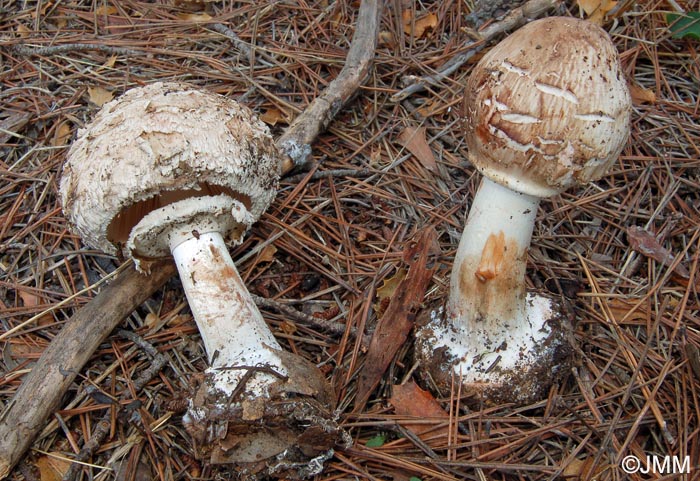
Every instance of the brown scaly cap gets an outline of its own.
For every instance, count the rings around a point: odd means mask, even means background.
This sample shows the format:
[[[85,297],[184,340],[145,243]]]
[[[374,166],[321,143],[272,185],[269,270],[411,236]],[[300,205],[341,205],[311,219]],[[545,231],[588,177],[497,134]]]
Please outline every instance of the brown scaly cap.
[[[259,218],[275,196],[280,172],[281,159],[268,129],[248,108],[226,98],[179,83],[155,83],[144,87],[133,89],[103,107],[89,125],[78,132],[78,137],[69,150],[60,184],[61,201],[66,215],[77,233],[91,246],[113,254],[122,249],[132,229],[148,212],[182,199],[207,195],[227,195],[243,203],[254,219]]]
[[[466,136],[470,160],[485,176],[516,191],[540,197],[553,195],[577,184],[583,184],[601,177],[618,156],[628,137],[630,126],[631,99],[615,48],[606,32],[590,22],[567,17],[551,17],[532,22],[518,30],[490,50],[474,68],[465,91],[466,115]]]

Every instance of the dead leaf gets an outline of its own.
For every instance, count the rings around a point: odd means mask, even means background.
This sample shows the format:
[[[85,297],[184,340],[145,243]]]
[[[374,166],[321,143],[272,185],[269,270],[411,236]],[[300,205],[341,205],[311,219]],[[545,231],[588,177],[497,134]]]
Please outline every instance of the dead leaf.
[[[181,20],[194,23],[203,22],[207,22],[213,19],[208,13],[202,12],[200,13],[180,13],[176,16]]]
[[[115,64],[118,57],[117,55],[113,55],[107,60],[103,66],[103,67],[108,68],[113,68]]]
[[[382,286],[377,289],[377,301],[373,304],[378,318],[382,317],[388,306],[391,298],[399,285],[406,275],[406,270],[402,268],[397,271],[395,276],[389,279],[384,280]]]
[[[16,33],[22,38],[26,38],[30,35],[31,31],[28,27],[23,24],[20,23],[17,27],[16,29]]]
[[[433,228],[427,228],[418,235],[416,242],[411,243],[404,251],[404,260],[411,259],[409,270],[406,276],[399,284],[384,314],[379,320],[368,349],[366,360],[359,374],[355,404],[355,412],[361,411],[369,399],[372,392],[379,383],[390,363],[407,338],[414,325],[416,314],[420,307],[435,269],[434,267],[428,267],[428,261],[433,251],[437,234]]]
[[[101,87],[97,86],[98,87],[88,87],[89,100],[100,108],[106,103],[113,99],[113,93]]]
[[[60,146],[64,146],[68,144],[70,140],[72,132],[72,127],[70,122],[66,120],[62,120],[56,128],[54,132],[53,136],[51,140],[51,145],[55,147]]]
[[[36,467],[39,469],[41,481],[61,481],[63,477],[67,472],[71,464],[69,460],[59,458],[53,456],[47,455],[39,458],[36,462]]]
[[[46,14],[48,10],[54,7],[54,3],[50,1],[46,1],[39,4],[41,8],[35,8],[31,10],[31,18],[33,19],[46,17]]]
[[[149,312],[145,317],[143,322],[144,326],[150,329],[154,328],[160,321],[160,316],[154,313],[150,312]]]
[[[268,263],[272,262],[277,251],[277,249],[273,244],[269,244],[260,252],[257,258],[256,264],[263,263]]]
[[[389,401],[394,407],[396,415],[415,417],[416,419],[437,418],[443,418],[448,419],[449,415],[440,405],[430,392],[423,390],[412,381],[402,385],[393,385],[392,394]],[[429,430],[433,430],[433,426],[426,424],[416,424],[405,421],[398,421],[401,425],[419,435]],[[447,434],[449,430],[449,425],[439,430],[432,431],[431,435]]]
[[[41,299],[36,295],[32,293],[22,290],[18,290],[17,292],[23,303],[24,307],[35,307],[41,304]]]
[[[396,45],[393,34],[388,31],[381,31],[378,35],[378,45],[382,47],[394,48]]]
[[[615,7],[617,3],[616,1],[608,0],[578,0],[579,7],[585,12],[588,17],[588,20],[599,25],[603,24],[606,18],[606,14]]]
[[[286,116],[282,111],[274,107],[266,110],[260,117],[262,121],[271,126],[274,126],[278,123],[288,123]]]
[[[399,284],[405,279],[407,271],[403,268],[400,268],[393,277],[384,280],[381,287],[377,288],[376,294],[379,300],[392,297],[394,294]]]
[[[410,10],[404,10],[402,17],[404,25],[404,32],[408,35],[418,39],[422,38],[427,35],[428,32],[433,30],[438,25],[438,18],[435,14],[431,13],[424,15],[413,20],[412,11]]]
[[[656,97],[655,93],[651,90],[640,86],[636,84],[630,84],[630,92],[632,100],[635,105],[639,105],[644,103],[648,103],[652,104],[656,103]]]
[[[631,226],[627,228],[628,240],[632,249],[647,257],[651,258],[664,265],[669,267],[674,263],[675,257],[672,253],[662,246],[660,244],[654,235],[650,232],[639,226]],[[690,278],[690,274],[686,268],[681,264],[677,264],[673,272],[686,279]]]
[[[381,164],[381,148],[373,146],[372,146],[370,154],[370,166],[374,168]]]
[[[426,129],[423,127],[413,127],[409,126],[402,131],[398,138],[399,143],[403,146],[417,158],[421,164],[431,171],[437,171],[437,163],[434,154],[427,141]]]
[[[112,5],[103,5],[99,7],[97,7],[93,12],[97,15],[114,15],[119,13],[119,12],[118,8]]]
[[[607,307],[617,323],[632,324],[642,324],[646,323],[648,316],[644,310],[644,305],[636,306],[630,302],[618,299],[614,299],[607,302]]]

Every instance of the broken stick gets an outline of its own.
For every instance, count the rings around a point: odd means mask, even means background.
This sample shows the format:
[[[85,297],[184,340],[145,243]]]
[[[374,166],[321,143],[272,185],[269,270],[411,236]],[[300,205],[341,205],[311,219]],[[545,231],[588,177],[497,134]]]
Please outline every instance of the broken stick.
[[[539,17],[559,4],[560,0],[529,0],[521,6],[512,10],[501,20],[490,24],[479,31],[479,38],[468,42],[460,48],[460,53],[445,63],[435,75],[415,79],[412,83],[391,97],[392,102],[400,102],[412,95],[426,89],[428,85],[436,85],[454,72],[485,47],[489,41],[498,35],[521,26],[528,21]]]
[[[139,273],[132,265],[102,290],[98,295],[75,314],[44,351],[36,364],[26,377],[12,400],[0,417],[0,479],[4,478],[19,460],[43,427],[48,416],[57,409],[60,400],[89,358],[115,327],[176,273],[175,263],[163,262],[153,266],[151,275],[147,277]]]

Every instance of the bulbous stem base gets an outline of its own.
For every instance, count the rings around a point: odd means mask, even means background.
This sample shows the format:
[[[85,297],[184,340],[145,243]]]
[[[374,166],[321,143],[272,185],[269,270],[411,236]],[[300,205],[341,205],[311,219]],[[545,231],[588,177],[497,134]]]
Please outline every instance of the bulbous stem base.
[[[445,312],[433,314],[431,322],[417,332],[417,354],[424,362],[425,371],[437,384],[450,385],[453,373],[470,391],[492,399],[498,398],[505,401],[528,402],[541,396],[562,371],[556,367],[565,359],[568,352],[568,323],[561,319],[560,306],[548,297],[527,293],[525,282],[528,249],[539,202],[538,198],[513,191],[485,178],[474,199],[456,255],[451,278],[450,293]]]
[[[333,412],[334,396],[331,387],[316,366],[300,357],[283,351],[271,332],[237,272],[222,236],[216,232],[204,233],[198,232],[192,238],[173,240],[172,251],[189,304],[202,336],[210,366],[195,387],[183,422],[194,442],[196,455],[213,463],[235,465],[240,479],[256,479],[274,473],[280,473],[291,479],[310,476],[321,470],[324,460],[331,456],[335,445],[344,440],[344,433],[338,426]]]

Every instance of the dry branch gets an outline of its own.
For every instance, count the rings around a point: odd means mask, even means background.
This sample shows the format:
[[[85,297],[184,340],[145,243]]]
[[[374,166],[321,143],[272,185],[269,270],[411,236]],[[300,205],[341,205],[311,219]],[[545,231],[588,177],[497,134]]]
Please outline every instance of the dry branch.
[[[7,476],[12,468],[17,463],[44,425],[48,416],[57,408],[63,394],[67,391],[82,368],[97,348],[120,322],[146,300],[171,277],[177,272],[173,262],[163,262],[153,267],[151,276],[146,277],[139,273],[131,266],[106,287],[91,301],[78,311],[52,341],[26,378],[10,403],[0,417],[0,478]]]
[[[460,48],[460,53],[444,64],[435,75],[416,79],[409,85],[391,97],[392,101],[399,102],[418,92],[425,90],[428,85],[437,85],[463,65],[486,46],[490,40],[507,31],[515,29],[528,21],[539,17],[559,4],[560,0],[530,0],[521,6],[510,11],[502,20],[490,24],[480,31],[478,39],[469,41]]]

